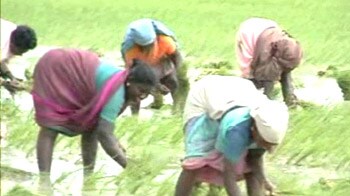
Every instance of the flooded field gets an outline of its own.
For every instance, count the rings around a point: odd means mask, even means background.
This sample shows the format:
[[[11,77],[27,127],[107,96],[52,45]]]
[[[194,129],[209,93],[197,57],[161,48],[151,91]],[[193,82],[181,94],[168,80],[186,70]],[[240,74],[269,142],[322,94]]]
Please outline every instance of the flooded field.
[[[78,137],[71,138],[59,137],[54,153],[51,177],[53,195],[172,195],[180,169],[180,161],[183,155],[182,130],[181,116],[173,116],[170,111],[172,101],[169,94],[165,98],[165,106],[160,110],[153,110],[148,107],[152,102],[152,96],[142,102],[142,109],[138,118],[131,117],[130,110],[125,111],[119,118],[115,133],[127,149],[130,165],[125,171],[112,160],[100,149],[96,163],[95,174],[91,177],[92,187],[88,190],[82,191],[83,178],[82,163]],[[267,167],[271,180],[278,186],[277,195],[326,195],[347,196],[350,191],[350,155],[347,150],[350,146],[348,129],[350,120],[347,110],[332,110],[338,103],[344,108],[348,108],[349,104],[343,102],[342,93],[334,80],[318,80],[313,76],[305,76],[301,86],[297,89],[298,97],[311,102],[319,106],[313,106],[309,109],[300,107],[293,111],[293,118],[290,135],[287,139],[286,144],[273,156],[267,155]],[[35,151],[36,140],[38,129],[33,120],[33,106],[30,94],[26,93],[20,93],[13,98],[5,93],[1,95],[2,100],[1,143],[1,195],[29,195],[38,193],[38,172]],[[22,64],[28,64],[22,67],[30,68],[38,57],[52,47],[41,47],[14,62]],[[195,68],[187,73],[192,82],[204,72]],[[197,190],[198,195],[205,195],[206,188]],[[17,71],[18,76],[25,74],[23,68]],[[115,58],[112,52],[106,60]],[[326,132],[331,128],[335,133]],[[327,125],[322,125],[323,121],[327,121]],[[338,133],[344,134],[340,139]],[[222,191],[216,192],[219,196]],[[322,138],[317,137],[323,134]]]

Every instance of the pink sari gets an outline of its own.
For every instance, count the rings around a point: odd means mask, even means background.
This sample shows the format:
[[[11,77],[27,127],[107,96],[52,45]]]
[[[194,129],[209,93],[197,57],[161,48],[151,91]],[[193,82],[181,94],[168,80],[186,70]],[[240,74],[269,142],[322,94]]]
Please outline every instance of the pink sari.
[[[198,157],[188,158],[183,161],[182,166],[184,169],[191,170],[198,170],[197,172],[196,181],[200,182],[204,182],[221,186],[224,185],[223,174],[224,168],[224,164],[223,162],[224,158],[222,154],[216,150],[204,157]],[[245,158],[247,153],[243,153],[235,168],[235,173],[239,181],[240,180],[244,179],[244,174],[250,171],[246,163]]]
[[[278,27],[277,23],[271,20],[262,18],[250,18],[242,23],[240,26],[236,36],[236,57],[242,72],[242,76],[246,78],[251,78],[250,73],[251,67],[250,67],[253,59],[256,48],[257,41],[260,35],[267,29],[273,27]]]
[[[74,49],[54,49],[45,54],[38,62],[34,71],[34,82],[32,94],[34,100],[35,114],[36,120],[39,125],[44,127],[57,126],[62,126],[77,132],[90,131],[96,126],[98,116],[102,109],[109,99],[118,88],[125,83],[128,71],[122,71],[115,74],[109,79],[100,91],[96,90],[95,79],[96,70],[100,63],[97,55],[93,53],[86,51]]]

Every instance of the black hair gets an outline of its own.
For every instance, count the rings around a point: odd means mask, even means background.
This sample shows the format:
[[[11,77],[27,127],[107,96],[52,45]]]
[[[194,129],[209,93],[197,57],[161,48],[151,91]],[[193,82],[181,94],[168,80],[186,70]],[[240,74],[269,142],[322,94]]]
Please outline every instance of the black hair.
[[[133,63],[130,69],[130,72],[128,81],[131,82],[139,83],[148,85],[155,86],[157,83],[157,78],[154,72],[150,66],[142,61],[141,60],[133,59]]]
[[[10,41],[17,47],[26,50],[32,49],[36,47],[37,45],[37,39],[35,31],[30,27],[25,25],[19,25],[11,34]]]

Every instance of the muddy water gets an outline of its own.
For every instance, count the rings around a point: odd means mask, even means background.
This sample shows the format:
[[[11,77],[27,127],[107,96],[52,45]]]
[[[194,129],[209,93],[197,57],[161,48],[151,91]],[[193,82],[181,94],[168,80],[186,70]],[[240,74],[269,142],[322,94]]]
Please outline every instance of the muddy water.
[[[38,172],[35,151],[33,150],[30,154],[14,149],[11,145],[7,145],[6,136],[7,132],[6,122],[2,122],[1,135],[6,137],[1,139],[1,195],[2,195],[11,190],[17,185],[19,185],[33,192],[36,192],[38,188]],[[83,173],[80,152],[78,151],[74,154],[67,154],[67,151],[59,152],[61,151],[54,151],[51,175],[51,181],[53,184],[54,195],[67,195],[68,193],[71,195],[82,195],[82,191]],[[99,187],[103,190],[103,194],[109,193],[114,196],[116,188],[113,178],[121,173],[123,169],[109,157],[99,147],[95,170],[101,177],[96,183],[96,188]],[[22,93],[21,97],[17,96],[15,102],[23,112],[31,112],[33,108],[31,96],[27,93]],[[153,116],[153,110],[148,109],[149,105],[153,102],[153,98],[150,96],[141,102],[141,108],[139,116],[140,120],[147,120]],[[170,95],[165,96],[164,104],[171,104],[172,100]],[[84,195],[99,195],[98,188],[92,192],[84,192]],[[132,115],[129,107],[119,118]]]
[[[19,185],[31,191],[36,192],[38,185],[38,171],[34,153],[28,156],[24,153],[16,150],[11,150],[7,148],[2,149],[1,172],[1,192],[5,193],[14,188],[14,186]],[[54,153],[51,176],[51,182],[53,183],[54,195],[65,195],[69,193],[73,195],[81,195],[82,181],[83,172],[82,171],[82,165],[80,161],[72,159],[68,160],[63,158],[59,153]],[[111,159],[102,153],[99,153],[96,165],[95,170],[103,176],[104,180],[119,175],[123,169]],[[103,186],[103,189],[108,190],[108,189],[115,190],[115,183],[109,183]],[[75,158],[79,158],[78,154]]]

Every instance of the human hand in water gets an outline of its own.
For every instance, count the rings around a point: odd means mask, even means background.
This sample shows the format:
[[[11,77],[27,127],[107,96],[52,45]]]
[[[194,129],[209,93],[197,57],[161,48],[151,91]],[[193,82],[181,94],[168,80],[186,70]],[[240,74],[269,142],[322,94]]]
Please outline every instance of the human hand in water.
[[[170,91],[170,89],[166,86],[162,84],[160,84],[157,86],[157,90],[159,90],[162,95],[165,95],[169,93]]]
[[[113,157],[112,157],[118,164],[124,168],[126,168],[127,164],[126,149],[121,145],[119,141],[117,141],[117,154]]]
[[[25,88],[23,84],[20,80],[16,79],[14,79],[10,81],[3,81],[2,84],[11,94],[12,95],[14,95],[17,91],[22,90],[26,89]]]
[[[285,98],[285,102],[290,108],[294,108],[298,106],[299,104],[299,102],[296,96],[297,95],[291,94]]]
[[[122,146],[120,142],[118,140],[118,144],[117,144],[120,149],[125,153],[126,153],[126,149]]]

